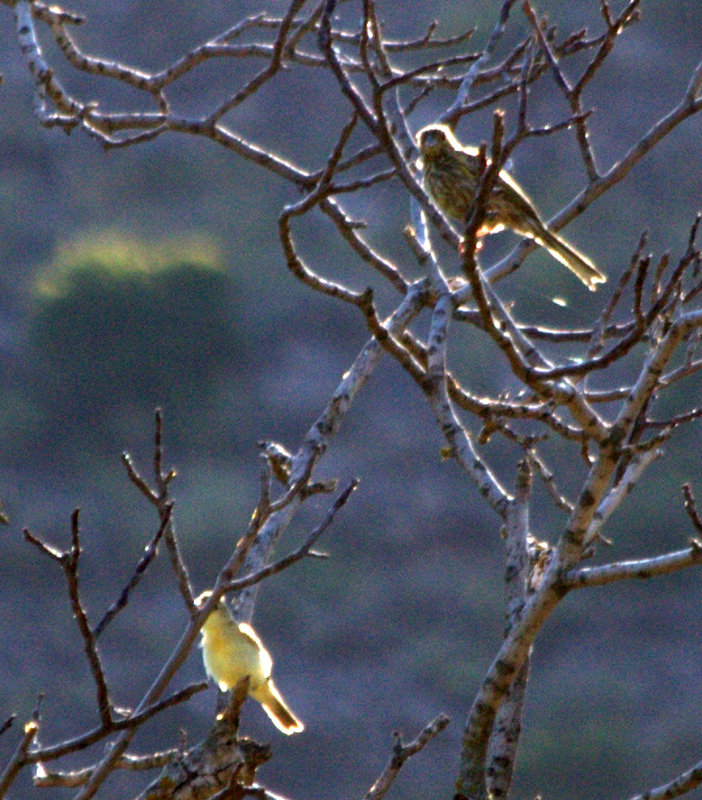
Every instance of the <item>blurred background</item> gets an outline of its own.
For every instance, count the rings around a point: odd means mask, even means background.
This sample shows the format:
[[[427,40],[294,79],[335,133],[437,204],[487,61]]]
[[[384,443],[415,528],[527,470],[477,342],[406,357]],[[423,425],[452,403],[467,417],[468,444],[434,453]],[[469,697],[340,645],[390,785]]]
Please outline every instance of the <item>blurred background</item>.
[[[166,464],[175,466],[175,524],[196,590],[209,586],[247,524],[259,491],[258,439],[273,438],[295,449],[368,336],[360,313],[304,288],[286,269],[274,224],[282,206],[298,197],[293,187],[208,141],[171,136],[132,148],[103,151],[94,141],[41,128],[32,114],[32,87],[16,41],[11,10],[0,7],[0,359],[0,496],[11,523],[1,529],[0,721],[17,712],[17,730],[0,738],[0,764],[5,762],[41,691],[46,693],[40,742],[48,744],[96,725],[94,692],[58,567],[22,541],[23,526],[61,548],[70,544],[70,511],[79,506],[85,551],[82,578],[86,604],[94,622],[117,596],[157,527],[155,514],[126,478],[119,455],[126,450],[149,476],[155,406],[164,408]],[[274,656],[278,686],[308,729],[285,740],[252,702],[244,708],[243,732],[273,744],[274,758],[258,776],[274,791],[311,800],[363,796],[388,759],[395,728],[409,738],[442,710],[453,720],[447,730],[404,768],[389,797],[448,797],[455,777],[463,720],[501,637],[503,549],[498,521],[453,462],[440,461],[441,437],[417,387],[387,358],[359,396],[316,477],[361,478],[360,488],[320,544],[331,558],[298,565],[262,585],[254,623]],[[655,580],[575,593],[561,605],[536,643],[515,786],[515,796],[623,797],[662,783],[702,758],[699,570]],[[549,257],[536,252],[500,289],[521,321],[589,326],[646,227],[653,252],[681,255],[700,200],[702,122],[694,117],[680,127],[566,232],[611,277],[613,281],[594,297]],[[586,95],[597,162],[603,172],[681,99],[700,54],[700,0],[642,2],[642,21],[625,33]],[[165,2],[157,14],[146,0],[79,1],[69,7],[89,17],[75,37],[88,52],[155,70],[254,11],[281,12],[282,2]],[[232,128],[309,170],[323,164],[347,110],[328,74],[294,66],[227,119]],[[100,643],[115,700],[126,707],[136,704],[182,632],[186,617],[165,559],[159,559]],[[690,427],[639,485],[604,532],[615,542],[603,558],[637,557],[681,548],[690,532],[679,487],[687,480],[702,498],[700,430]],[[572,197],[585,181],[573,137],[565,133],[529,142],[515,153],[514,173],[548,218]],[[471,48],[486,40],[500,3],[437,1],[379,5],[390,38],[421,36],[434,18],[443,36],[478,26]],[[408,199],[396,182],[384,183],[347,206],[353,214],[374,221],[368,239],[409,273],[419,275],[400,233],[408,220]],[[397,299],[343,247],[320,216],[295,230],[303,253],[321,273],[360,288],[373,284],[384,312]],[[475,394],[515,386],[484,336],[454,324],[451,365]],[[213,106],[262,64],[234,60],[204,65],[178,87],[174,105],[193,116]],[[139,734],[134,750],[175,747],[182,729],[197,743],[211,724],[215,701],[213,689]],[[602,28],[598,2],[541,0],[535,5],[563,31]],[[83,97],[107,97],[115,108],[133,108],[140,98],[71,73],[48,42],[47,55],[65,83]],[[549,77],[529,96],[534,124],[560,121],[568,112]],[[573,492],[582,478],[576,452],[555,444],[545,450],[564,490]],[[538,487],[532,517],[535,535],[554,541],[565,522]],[[325,514],[328,498],[309,501],[280,545],[279,553],[296,544]],[[480,141],[491,130],[489,109],[462,121],[457,133],[465,141]],[[507,483],[520,454],[496,442],[485,453]],[[410,118],[416,129],[429,122],[454,98],[439,91]],[[132,796],[143,780],[118,774],[99,793],[104,799]],[[172,688],[204,677],[199,654],[194,651]],[[510,250],[516,239],[505,233],[487,242],[485,263]],[[671,401],[695,405],[700,380],[690,380]],[[517,10],[504,50],[527,31]],[[40,796],[24,778],[11,796]],[[342,18],[357,24],[358,7],[342,5]],[[74,763],[92,763],[101,748]]]

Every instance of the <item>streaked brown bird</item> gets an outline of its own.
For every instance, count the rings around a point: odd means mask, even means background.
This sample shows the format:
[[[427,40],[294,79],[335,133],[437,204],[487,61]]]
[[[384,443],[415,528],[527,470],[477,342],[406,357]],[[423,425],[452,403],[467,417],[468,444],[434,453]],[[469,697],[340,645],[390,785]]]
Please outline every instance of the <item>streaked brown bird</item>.
[[[417,136],[419,149],[422,157],[425,188],[444,213],[460,223],[464,223],[480,177],[481,166],[478,148],[463,147],[448,127],[441,125],[431,125],[422,129]],[[487,204],[486,215],[480,230],[480,234],[496,232],[507,228],[538,243],[569,269],[592,291],[608,279],[588,258],[547,227],[525,192],[505,170],[501,170]]]

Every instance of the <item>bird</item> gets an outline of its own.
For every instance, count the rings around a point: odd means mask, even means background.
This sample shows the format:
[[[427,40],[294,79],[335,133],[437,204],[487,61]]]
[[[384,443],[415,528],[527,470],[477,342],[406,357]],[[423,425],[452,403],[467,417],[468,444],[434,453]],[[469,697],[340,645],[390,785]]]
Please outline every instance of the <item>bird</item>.
[[[438,207],[448,216],[460,223],[464,223],[480,177],[482,164],[477,148],[463,146],[446,125],[432,124],[418,131],[417,140],[422,162],[424,186]],[[507,228],[534,241],[549,251],[551,255],[568,268],[592,291],[607,280],[606,276],[585,256],[553,231],[544,223],[529,197],[509,173],[503,169],[498,176],[487,203],[486,213],[479,234],[496,232]]]
[[[246,623],[237,623],[222,598],[210,614],[201,629],[202,638],[201,643],[205,670],[222,691],[232,690],[243,678],[249,677],[248,694],[260,703],[268,716],[277,728],[286,735],[304,731],[304,725],[293,713],[283,699],[272,679],[272,658],[251,626]],[[201,609],[211,594],[207,589],[195,599],[196,606]]]

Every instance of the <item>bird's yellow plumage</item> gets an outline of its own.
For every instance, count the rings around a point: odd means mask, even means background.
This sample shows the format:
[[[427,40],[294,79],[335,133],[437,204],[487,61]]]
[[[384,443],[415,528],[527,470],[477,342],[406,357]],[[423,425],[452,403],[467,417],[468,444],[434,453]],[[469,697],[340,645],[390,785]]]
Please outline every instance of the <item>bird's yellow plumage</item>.
[[[245,623],[237,623],[222,599],[211,613],[201,629],[203,658],[205,669],[222,691],[232,690],[244,677],[249,677],[249,694],[260,703],[277,728],[286,734],[303,731],[304,725],[295,716],[285,703],[272,680],[272,659],[252,627]],[[196,605],[201,608],[212,593],[206,590],[197,598]]]

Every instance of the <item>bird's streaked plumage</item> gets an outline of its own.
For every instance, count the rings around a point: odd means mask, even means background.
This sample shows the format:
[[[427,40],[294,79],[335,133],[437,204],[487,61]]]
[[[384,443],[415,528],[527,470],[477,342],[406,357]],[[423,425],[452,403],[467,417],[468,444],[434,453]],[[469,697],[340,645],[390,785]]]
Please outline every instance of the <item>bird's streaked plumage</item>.
[[[444,213],[460,223],[464,223],[480,177],[481,165],[477,149],[461,145],[447,126],[430,124],[417,134],[418,145],[421,154],[425,188]],[[506,171],[502,169],[488,200],[485,218],[480,233],[491,233],[507,228],[538,243],[569,269],[591,290],[597,289],[597,284],[606,282],[606,276],[596,268],[590,260],[562,238],[548,228],[523,190]]]

